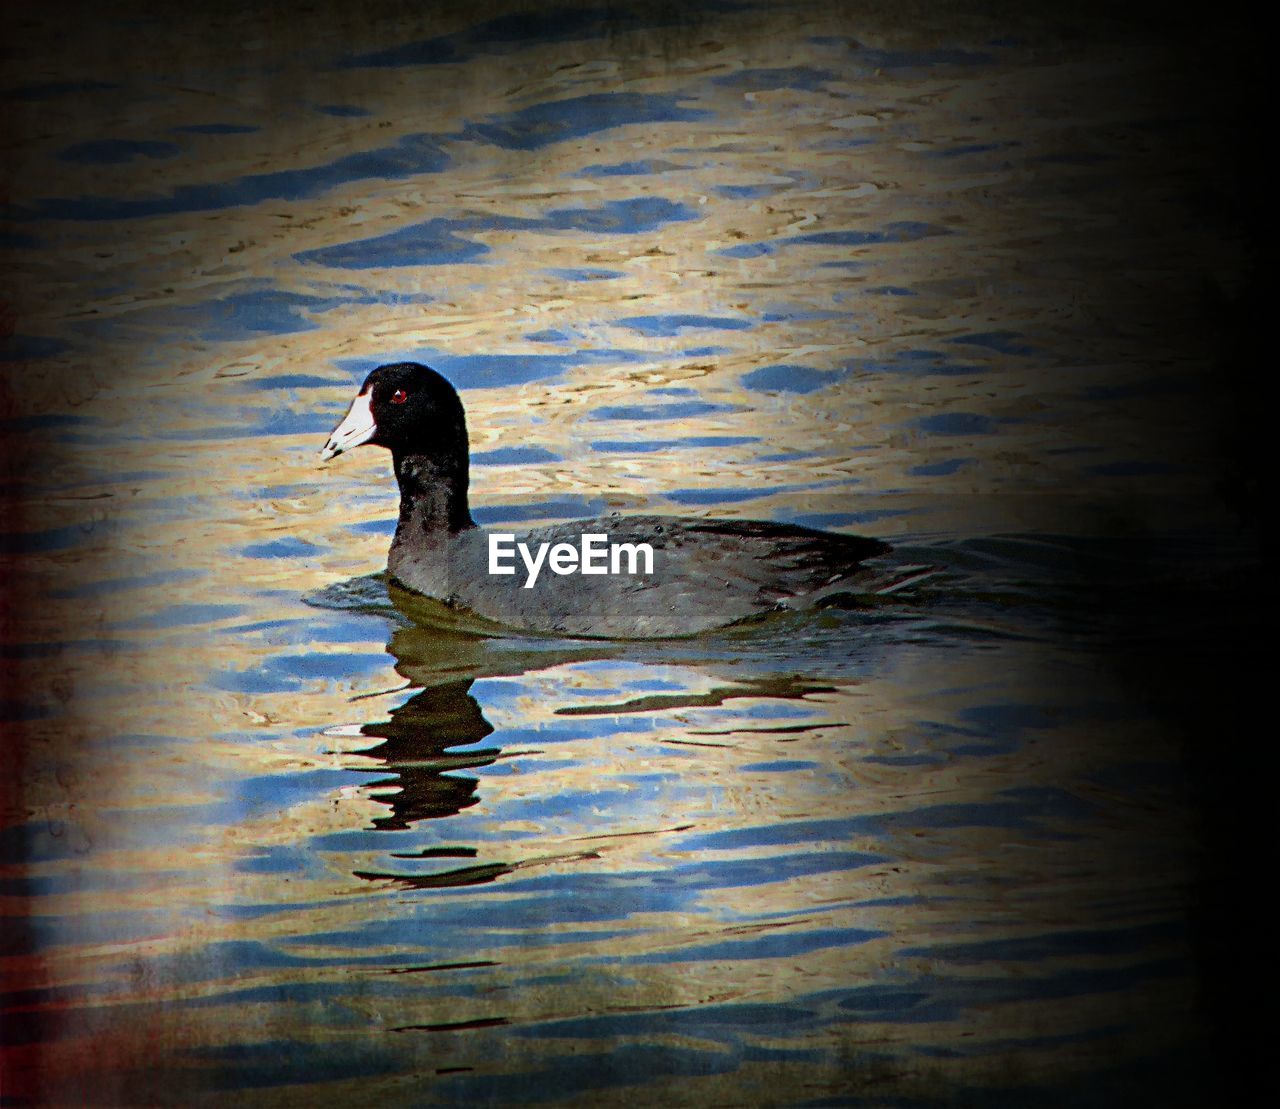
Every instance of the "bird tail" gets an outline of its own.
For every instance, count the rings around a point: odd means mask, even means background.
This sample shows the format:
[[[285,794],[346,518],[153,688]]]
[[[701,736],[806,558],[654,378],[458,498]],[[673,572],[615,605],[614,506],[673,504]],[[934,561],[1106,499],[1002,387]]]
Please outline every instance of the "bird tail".
[[[869,587],[864,591],[879,596],[888,595],[912,586],[941,572],[939,568],[923,564],[907,566],[898,566],[882,575],[878,575],[875,581],[866,583]]]
[[[891,596],[941,572],[938,568],[924,564],[879,566],[864,565],[853,575],[831,583],[828,587],[809,596],[806,606],[853,609],[873,607],[881,598]]]

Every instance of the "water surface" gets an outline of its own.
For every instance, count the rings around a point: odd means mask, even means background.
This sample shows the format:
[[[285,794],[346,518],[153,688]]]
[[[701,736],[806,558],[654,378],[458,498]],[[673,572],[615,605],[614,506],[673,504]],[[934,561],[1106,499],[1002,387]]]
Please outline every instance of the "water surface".
[[[675,20],[649,8],[478,9],[395,23],[330,9],[314,29],[232,14],[186,33],[150,19],[63,27],[57,75],[35,56],[8,61],[20,141],[4,242],[16,282],[5,350],[4,437],[26,464],[4,474],[5,713],[20,736],[3,832],[5,1104],[466,1104],[1124,1104],[1177,1097],[1200,1060],[1193,885],[1201,858],[1188,765],[1134,663],[1163,650],[1165,603],[1247,575],[1251,561],[1208,507],[1217,464],[1194,419],[1210,351],[1189,326],[1149,327],[1197,295],[1181,276],[1189,258],[1231,266],[1230,244],[1187,235],[1194,171],[1155,126],[1172,61],[1157,49],[1129,55],[1026,16],[1015,29],[946,13],[925,28],[892,14],[848,16],[827,5],[708,4]],[[369,368],[401,357],[427,361],[459,385],[470,416],[475,514],[483,523],[540,522],[618,510],[786,521],[886,537],[935,577],[854,611],[783,616],[698,639],[638,645],[479,635],[380,578],[396,506],[385,457],[369,449],[319,470],[314,456]],[[1196,602],[1182,614],[1213,639],[1226,611]],[[1116,189],[1141,192],[1144,220],[1118,219]]]

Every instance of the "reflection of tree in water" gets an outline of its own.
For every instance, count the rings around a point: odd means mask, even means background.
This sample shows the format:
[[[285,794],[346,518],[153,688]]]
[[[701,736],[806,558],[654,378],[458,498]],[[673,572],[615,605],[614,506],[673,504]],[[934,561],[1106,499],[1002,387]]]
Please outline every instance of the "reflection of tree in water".
[[[370,783],[371,798],[390,807],[391,813],[372,821],[378,830],[403,831],[419,820],[451,816],[478,802],[476,779],[446,772],[491,764],[501,751],[496,746],[452,755],[447,749],[471,745],[490,735],[493,730],[470,691],[470,679],[438,685],[422,690],[390,713],[389,720],[363,725],[360,733],[382,739],[381,743],[354,753],[383,761],[396,776]],[[399,787],[382,793],[386,787]]]

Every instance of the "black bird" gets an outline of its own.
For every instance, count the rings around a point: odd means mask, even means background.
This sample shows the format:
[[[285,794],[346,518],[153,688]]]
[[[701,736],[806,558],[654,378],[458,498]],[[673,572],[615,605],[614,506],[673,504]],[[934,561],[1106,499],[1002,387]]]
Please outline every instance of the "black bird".
[[[720,521],[662,516],[613,516],[557,524],[500,542],[506,555],[493,562],[491,534],[475,526],[468,506],[469,448],[463,405],[451,384],[436,371],[414,362],[384,365],[370,372],[349,410],[320,453],[322,462],[363,443],[389,449],[400,491],[399,520],[388,558],[388,574],[407,588],[509,627],[535,632],[605,638],[665,638],[691,635],[782,608],[807,608],[853,594],[889,591],[907,580],[877,580],[860,564],[891,549],[878,540],[768,522]],[[606,537],[582,554],[582,536]],[[528,562],[541,549],[545,555],[534,575]],[[616,563],[607,552],[615,544],[634,545],[621,548]],[[525,543],[527,555],[517,552],[516,542]]]

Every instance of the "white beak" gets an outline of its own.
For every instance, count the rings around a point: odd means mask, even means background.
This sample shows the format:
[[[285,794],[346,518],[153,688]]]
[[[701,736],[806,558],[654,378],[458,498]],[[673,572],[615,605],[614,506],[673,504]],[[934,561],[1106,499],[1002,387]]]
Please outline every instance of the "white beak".
[[[372,398],[370,393],[359,395],[353,400],[346,416],[334,430],[320,453],[319,458],[321,462],[327,461],[349,449],[368,442],[376,433],[376,424],[370,408]]]

